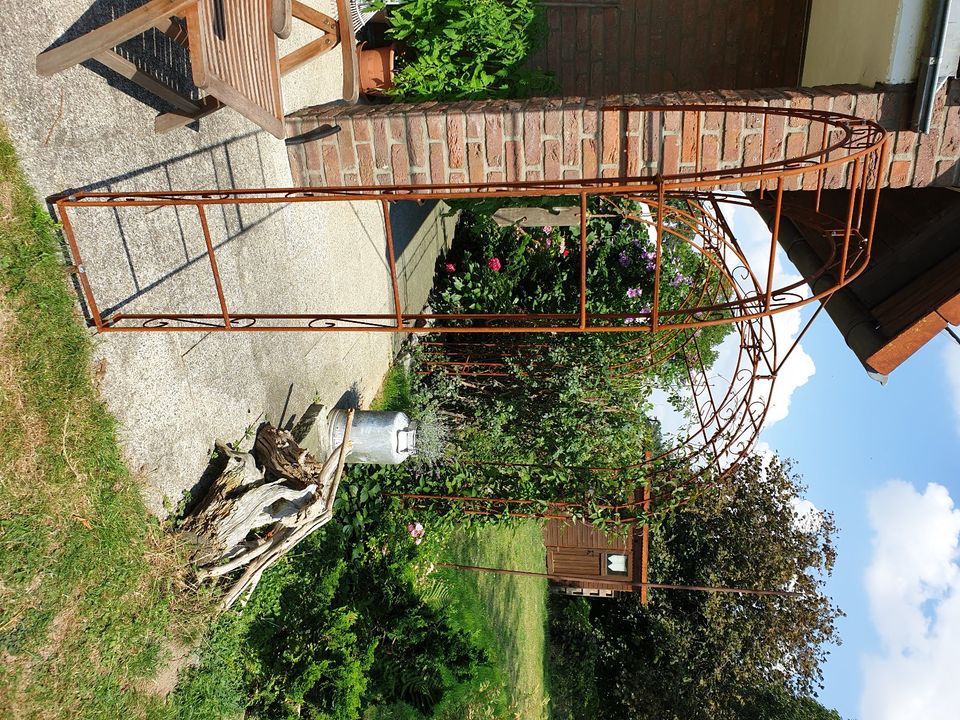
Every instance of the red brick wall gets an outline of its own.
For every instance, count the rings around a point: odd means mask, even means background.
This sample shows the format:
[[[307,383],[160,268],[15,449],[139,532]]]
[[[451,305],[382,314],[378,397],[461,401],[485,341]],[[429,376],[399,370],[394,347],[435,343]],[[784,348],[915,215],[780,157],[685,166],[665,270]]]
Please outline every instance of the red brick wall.
[[[706,103],[744,104],[833,110],[875,120],[893,131],[888,180],[893,187],[957,184],[960,153],[960,106],[946,104],[947,92],[939,97],[930,134],[919,136],[905,129],[913,98],[911,88],[871,89],[858,86],[834,86],[808,89],[668,93],[663,95],[619,96],[593,100],[569,98],[471,102],[376,105],[307,109],[287,119],[288,138],[326,124],[339,124],[343,131],[326,139],[289,148],[297,184],[320,186],[371,184],[449,183],[581,178],[660,173],[666,175],[712,167],[731,168],[759,162],[765,132],[767,162],[819,148],[820,132],[808,123],[770,117],[764,130],[761,115],[670,112],[628,115],[602,109],[604,105]],[[827,174],[827,187],[841,187],[845,181],[842,172]],[[816,181],[813,174],[806,175],[805,187]]]
[[[564,95],[600,96],[609,94],[735,88],[799,86],[810,0],[552,0],[544,6],[547,28],[545,42],[530,58],[530,64],[555,74]]]

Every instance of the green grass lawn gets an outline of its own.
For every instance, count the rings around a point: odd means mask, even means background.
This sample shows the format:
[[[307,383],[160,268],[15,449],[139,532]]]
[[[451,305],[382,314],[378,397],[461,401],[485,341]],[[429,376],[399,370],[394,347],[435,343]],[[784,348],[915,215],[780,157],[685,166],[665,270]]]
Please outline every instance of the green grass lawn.
[[[0,718],[117,718],[162,717],[166,711],[151,680],[164,655],[167,641],[196,621],[205,622],[205,603],[181,587],[184,560],[146,510],[116,443],[114,421],[97,398],[90,370],[90,340],[75,310],[75,297],[65,281],[63,259],[53,224],[19,174],[14,150],[0,129]]]
[[[545,691],[546,615],[547,581],[539,578],[442,569],[442,573],[450,586],[454,600],[465,614],[465,624],[486,638],[506,678],[511,714],[524,720],[547,717],[547,696]],[[446,556],[451,562],[484,567],[545,571],[545,556],[539,523],[532,521],[519,521],[509,526],[494,526],[454,533],[446,542]]]
[[[437,571],[458,609],[461,621],[466,628],[480,637],[490,652],[506,691],[506,704],[512,717],[532,720],[548,717],[545,673],[547,610],[547,584],[546,579],[442,569]],[[543,572],[547,568],[540,526],[536,521],[518,521],[509,525],[499,525],[454,532],[445,537],[439,555],[442,560],[462,565]],[[380,391],[371,406],[376,409],[407,409],[410,405],[411,380],[402,367],[396,366],[386,375]]]

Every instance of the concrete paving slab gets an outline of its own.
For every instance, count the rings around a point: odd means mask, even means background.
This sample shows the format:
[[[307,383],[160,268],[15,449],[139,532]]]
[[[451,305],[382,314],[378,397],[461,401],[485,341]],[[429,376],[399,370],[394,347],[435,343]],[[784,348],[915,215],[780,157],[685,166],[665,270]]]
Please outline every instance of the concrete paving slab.
[[[200,121],[198,128],[182,128],[158,137],[151,129],[159,104],[96,66],[72,68],[47,79],[34,74],[35,55],[59,40],[143,3],[137,0],[46,0],[35,4],[2,0],[5,20],[0,26],[0,114],[19,153],[25,173],[40,197],[77,187],[120,191],[287,186],[292,184],[285,145],[228,108]],[[258,420],[291,424],[315,398],[330,407],[358,397],[371,400],[395,352],[396,338],[389,334],[221,333],[153,334],[130,333],[95,336],[95,356],[107,365],[100,392],[119,423],[120,438],[132,469],[141,470],[148,507],[160,515],[200,478],[216,439],[237,440]],[[207,213],[229,302],[238,311],[391,311],[382,214],[377,203],[302,204],[219,208]],[[85,217],[73,216],[95,290],[107,307],[148,311],[171,310],[216,312],[217,303],[195,208],[163,208],[150,213],[98,210]],[[437,253],[450,241],[450,220],[438,220],[438,208],[398,213],[398,236],[404,246],[400,259],[404,304],[415,311],[425,303]],[[339,98],[342,79],[340,53],[338,48],[283,78],[286,111]],[[170,61],[169,75],[185,74],[184,59],[149,36],[130,51],[151,54],[149,62]],[[282,44],[281,53],[312,39],[318,32],[295,22],[293,36]],[[334,0],[310,0],[308,4],[335,17]]]

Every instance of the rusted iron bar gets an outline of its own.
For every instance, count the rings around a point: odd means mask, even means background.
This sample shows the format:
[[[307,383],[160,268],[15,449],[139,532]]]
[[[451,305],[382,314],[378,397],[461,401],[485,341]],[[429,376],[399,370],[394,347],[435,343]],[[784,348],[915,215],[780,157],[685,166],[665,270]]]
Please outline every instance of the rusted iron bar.
[[[666,211],[665,192],[663,179],[659,177],[657,191],[657,208],[655,261],[653,295],[651,322],[651,330],[656,333],[659,328],[661,277],[661,266],[664,220],[664,215]]]
[[[586,306],[587,300],[587,196],[586,192],[580,192],[580,265],[579,272],[580,284],[579,307],[579,329],[584,331],[587,327],[587,322],[588,318]]]
[[[761,596],[796,597],[803,597],[802,593],[793,591],[711,586],[690,585],[642,582],[617,583],[633,589],[652,589],[703,592],[718,594],[731,594]],[[438,562],[434,566],[458,570],[515,576],[542,578],[563,582],[580,582],[592,580],[602,581],[603,578],[557,574],[553,573],[488,567],[452,563]]]
[[[775,264],[778,247],[777,241],[779,237],[782,207],[783,203],[783,178],[779,178],[777,184],[777,189],[774,210],[774,222],[768,263],[767,274],[766,294],[764,306],[765,311],[769,311],[772,303]]]
[[[222,314],[224,327],[228,329],[232,328],[230,316],[228,311],[219,270],[217,264],[216,257],[207,220],[206,213],[203,205],[198,203],[196,207],[198,214],[206,247],[212,274],[215,282],[216,291]]]
[[[854,167],[851,179],[851,187],[849,193],[849,197],[845,224],[839,269],[838,281],[840,285],[844,284],[847,273],[847,260],[851,235],[853,230],[852,225],[855,202],[857,195],[857,187],[861,160],[859,157],[854,160]]]
[[[396,322],[396,329],[401,332],[404,328],[404,324],[405,320],[400,298],[395,251],[392,232],[389,201],[383,198],[380,202],[384,218],[385,232],[385,238],[387,249],[390,279],[393,297]]]

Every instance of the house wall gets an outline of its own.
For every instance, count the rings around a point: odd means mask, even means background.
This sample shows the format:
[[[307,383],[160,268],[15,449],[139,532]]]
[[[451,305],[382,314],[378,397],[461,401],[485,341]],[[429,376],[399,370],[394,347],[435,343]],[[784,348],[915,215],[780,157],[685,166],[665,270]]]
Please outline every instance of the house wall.
[[[925,34],[927,18],[932,3],[928,0],[813,0],[804,60],[803,85],[812,86],[827,84],[854,83],[871,86],[876,83],[905,83],[917,79],[917,61]]]
[[[804,34],[811,0],[544,0],[547,29],[544,45],[531,56],[530,64],[555,74],[563,95],[594,95],[730,88],[797,86],[800,80]]]
[[[731,91],[615,97],[593,100],[579,98],[329,107],[305,110],[288,118],[287,137],[295,136],[325,124],[340,124],[342,131],[321,141],[292,146],[289,152],[296,182],[303,185],[435,184],[567,179],[662,174],[667,175],[707,167],[735,168],[758,163],[765,143],[767,162],[820,149],[820,130],[801,120],[772,119],[764,128],[762,115],[684,112],[679,110],[626,116],[603,108],[615,103],[642,104],[718,103],[810,108],[848,113],[877,121],[894,131],[888,177],[891,187],[956,184],[960,151],[960,104],[946,105],[947,93],[940,93],[930,134],[920,136],[905,129],[913,99],[912,87],[873,89],[856,86],[833,86],[793,90]],[[843,187],[845,175],[834,170],[827,173],[826,187]],[[807,190],[815,183],[815,173],[805,176]]]

